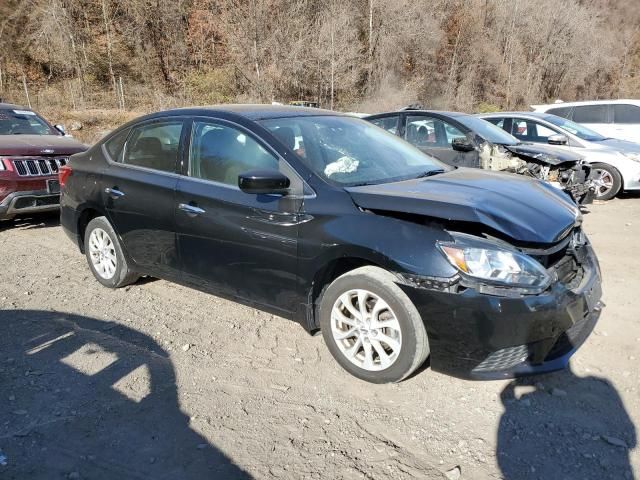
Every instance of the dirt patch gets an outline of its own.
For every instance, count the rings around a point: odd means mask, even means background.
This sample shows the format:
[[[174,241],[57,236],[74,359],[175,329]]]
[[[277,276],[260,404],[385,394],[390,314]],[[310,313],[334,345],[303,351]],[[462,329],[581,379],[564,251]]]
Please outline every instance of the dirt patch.
[[[439,479],[459,465],[462,479],[572,479],[633,478],[632,468],[640,472],[635,426],[640,420],[640,399],[638,392],[640,258],[634,251],[640,236],[640,200],[637,196],[592,206],[584,224],[598,253],[603,271],[606,308],[595,332],[573,359],[570,371],[518,381],[471,382],[454,379],[426,370],[398,385],[370,385],[349,376],[337,366],[318,337],[309,337],[299,326],[280,318],[160,280],[148,280],[115,292],[101,287],[92,277],[83,258],[66,238],[53,217],[17,220],[0,227],[0,457],[2,478],[188,478],[250,478]]]

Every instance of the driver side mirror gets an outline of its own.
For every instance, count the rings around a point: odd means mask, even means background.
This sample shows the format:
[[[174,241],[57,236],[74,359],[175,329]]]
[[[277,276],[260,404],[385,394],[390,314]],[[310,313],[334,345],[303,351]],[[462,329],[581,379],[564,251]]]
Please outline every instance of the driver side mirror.
[[[289,178],[276,170],[254,170],[242,173],[238,177],[238,185],[241,191],[250,194],[272,194],[287,195],[290,184]]]
[[[468,152],[472,151],[476,148],[469,139],[465,137],[457,137],[452,140],[451,145],[453,150],[461,152]]]
[[[64,135],[66,135],[66,133],[64,125],[60,124],[56,124],[55,126],[54,124],[55,129],[57,130]]]
[[[568,143],[568,137],[564,135],[560,134],[555,134],[548,137],[548,144],[553,145],[567,145]]]

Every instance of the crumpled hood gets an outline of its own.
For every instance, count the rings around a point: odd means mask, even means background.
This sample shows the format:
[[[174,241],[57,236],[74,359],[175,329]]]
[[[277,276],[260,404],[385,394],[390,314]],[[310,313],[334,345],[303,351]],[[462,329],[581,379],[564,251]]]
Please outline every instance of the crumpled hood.
[[[548,244],[556,242],[574,225],[582,219],[577,207],[566,194],[544,182],[517,175],[462,168],[426,178],[383,184],[352,187],[345,188],[358,206],[366,209],[410,213],[449,220],[481,223],[519,242]]]
[[[73,138],[69,137],[54,135],[0,135],[0,155],[30,156],[51,155],[69,155],[87,150],[88,147]]]
[[[546,163],[552,165],[558,165],[569,162],[574,163],[583,159],[582,156],[572,151],[555,148],[551,146],[528,143],[523,143],[515,145],[504,145],[505,148],[526,161],[532,160]]]

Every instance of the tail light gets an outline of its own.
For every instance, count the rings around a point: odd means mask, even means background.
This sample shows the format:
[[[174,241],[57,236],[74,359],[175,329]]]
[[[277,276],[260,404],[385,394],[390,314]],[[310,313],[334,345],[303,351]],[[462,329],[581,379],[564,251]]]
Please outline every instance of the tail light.
[[[73,171],[71,167],[67,165],[59,167],[59,171],[58,174],[60,186],[61,188],[65,186],[66,181],[72,173]]]

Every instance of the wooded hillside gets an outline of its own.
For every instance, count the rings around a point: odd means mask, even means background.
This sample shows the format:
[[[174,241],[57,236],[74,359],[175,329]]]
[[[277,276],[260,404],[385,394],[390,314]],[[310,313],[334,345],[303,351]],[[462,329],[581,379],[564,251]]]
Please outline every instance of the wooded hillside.
[[[208,104],[224,102],[314,100],[326,108],[375,111],[419,101],[430,107],[470,111],[501,108],[515,109],[541,101],[628,97],[640,97],[640,2],[634,0],[135,0],[0,0],[0,98],[38,108],[82,109],[87,108],[155,109],[188,104]]]

